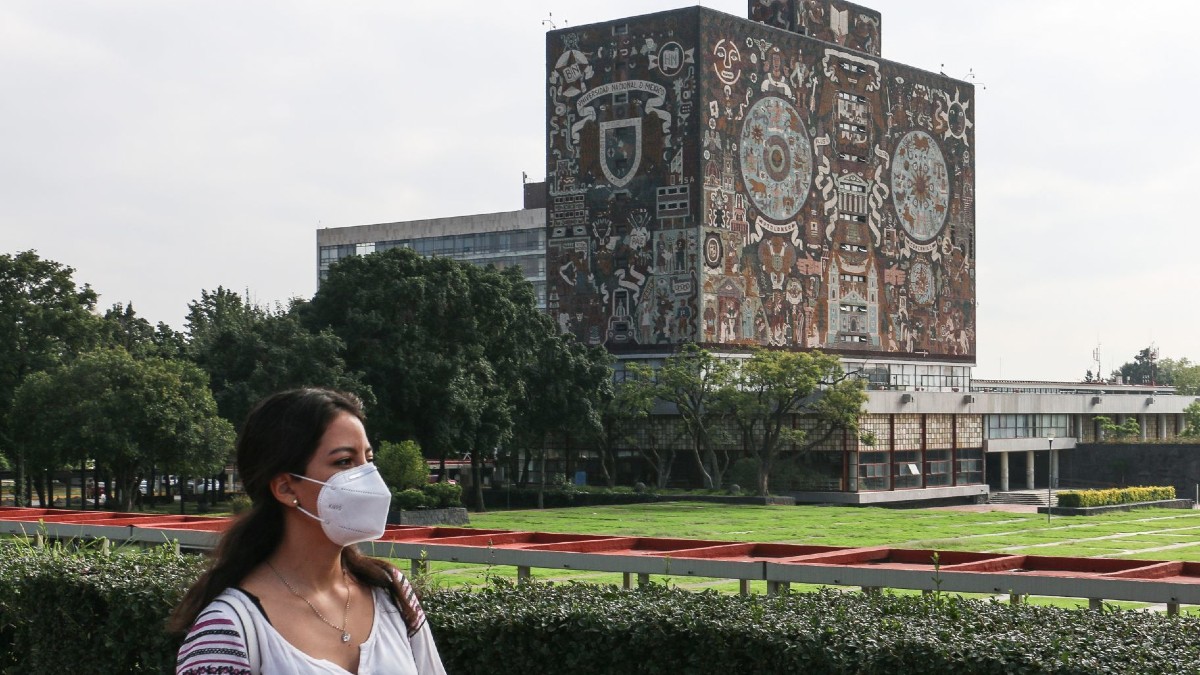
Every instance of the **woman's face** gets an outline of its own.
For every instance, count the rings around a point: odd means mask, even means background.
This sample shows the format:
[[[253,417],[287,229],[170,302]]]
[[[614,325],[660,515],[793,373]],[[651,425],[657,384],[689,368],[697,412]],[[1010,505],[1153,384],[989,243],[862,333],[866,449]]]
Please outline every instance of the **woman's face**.
[[[316,450],[305,467],[304,476],[313,480],[326,482],[336,473],[373,461],[373,451],[367,438],[363,424],[358,418],[343,411],[335,417],[326,430],[320,441]],[[310,489],[314,502],[305,498],[305,493],[301,491],[300,498],[302,504],[314,504],[316,492],[320,490],[321,485],[305,481],[297,481],[299,490]]]

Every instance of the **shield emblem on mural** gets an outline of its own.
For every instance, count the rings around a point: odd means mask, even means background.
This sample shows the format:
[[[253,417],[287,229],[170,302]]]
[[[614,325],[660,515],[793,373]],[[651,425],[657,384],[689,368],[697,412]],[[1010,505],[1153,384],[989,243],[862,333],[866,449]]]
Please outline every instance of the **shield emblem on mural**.
[[[601,165],[605,176],[614,187],[622,187],[635,176],[641,160],[642,152],[642,126],[640,117],[599,123]]]

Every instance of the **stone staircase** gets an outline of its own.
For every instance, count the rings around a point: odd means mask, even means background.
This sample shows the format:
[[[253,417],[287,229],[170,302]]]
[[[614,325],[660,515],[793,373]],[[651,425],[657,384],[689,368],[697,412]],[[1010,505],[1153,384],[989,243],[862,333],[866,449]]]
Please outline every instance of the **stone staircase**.
[[[1047,493],[1045,489],[1039,490],[1022,490],[1003,492],[994,491],[989,494],[989,503],[998,504],[1006,504],[1047,507]],[[1054,497],[1054,505],[1057,506],[1057,498],[1053,491],[1051,496]]]

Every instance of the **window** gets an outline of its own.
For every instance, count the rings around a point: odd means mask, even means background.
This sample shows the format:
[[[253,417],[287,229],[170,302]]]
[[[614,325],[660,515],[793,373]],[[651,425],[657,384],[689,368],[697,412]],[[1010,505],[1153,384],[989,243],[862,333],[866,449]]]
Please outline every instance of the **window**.
[[[877,490],[886,490],[890,488],[889,453],[882,451],[874,451],[872,452],[860,452],[858,469],[859,489],[864,491]]]
[[[922,477],[920,467],[922,462],[921,451],[917,450],[908,450],[893,452],[895,472],[895,489],[918,488],[922,487]]]
[[[927,470],[926,487],[943,486],[952,485],[951,472],[950,449],[942,450],[926,450],[926,462]]]
[[[959,449],[956,453],[956,478],[957,484],[978,484],[983,483],[983,448],[972,448],[970,449]]]

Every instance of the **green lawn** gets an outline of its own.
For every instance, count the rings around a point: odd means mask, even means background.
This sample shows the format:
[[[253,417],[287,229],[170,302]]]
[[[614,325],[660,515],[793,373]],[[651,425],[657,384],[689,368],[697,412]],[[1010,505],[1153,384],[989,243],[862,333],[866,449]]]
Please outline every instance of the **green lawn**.
[[[1153,509],[1086,517],[1054,517],[1048,525],[1044,515],[1006,512],[970,512],[947,509],[897,509],[809,506],[732,506],[700,503],[676,502],[622,506],[494,512],[471,514],[471,527],[529,531],[560,532],[849,546],[885,546],[1057,556],[1100,556],[1118,558],[1200,561],[1200,511]],[[429,583],[435,586],[479,586],[490,577],[515,578],[515,569],[432,562]],[[533,576],[540,581],[621,584],[621,574],[533,569]],[[738,581],[654,576],[651,580],[683,588],[738,592]],[[1089,606],[1085,598],[1031,598],[1029,602],[1073,608]],[[1145,603],[1119,602],[1105,604],[1130,609],[1146,608]],[[764,593],[766,582],[752,582],[750,592]],[[793,593],[816,589],[795,583]],[[1200,614],[1200,608],[1185,608],[1184,613]]]

